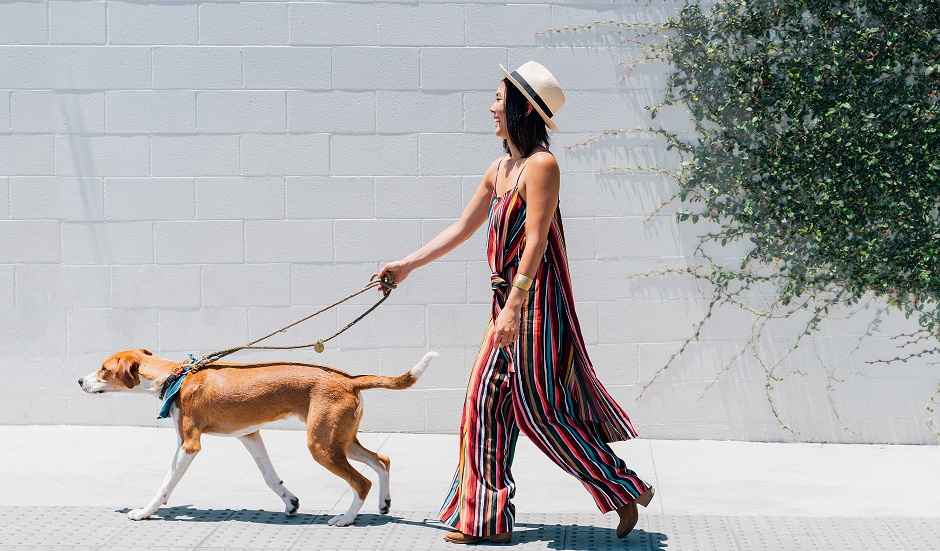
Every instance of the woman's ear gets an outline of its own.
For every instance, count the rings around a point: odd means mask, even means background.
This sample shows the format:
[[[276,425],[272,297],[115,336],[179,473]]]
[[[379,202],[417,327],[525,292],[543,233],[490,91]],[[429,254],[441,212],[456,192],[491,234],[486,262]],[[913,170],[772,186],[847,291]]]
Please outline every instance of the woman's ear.
[[[527,102],[526,105],[526,116],[527,116],[532,113],[533,109],[534,111],[534,107],[531,102]]]

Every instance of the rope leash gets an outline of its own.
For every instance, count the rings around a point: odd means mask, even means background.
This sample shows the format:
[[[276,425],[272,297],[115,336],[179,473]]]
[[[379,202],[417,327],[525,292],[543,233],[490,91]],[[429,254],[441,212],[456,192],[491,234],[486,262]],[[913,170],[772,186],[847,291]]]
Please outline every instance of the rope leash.
[[[397,286],[387,279],[379,278],[377,274],[373,274],[367,284],[361,289],[309,315],[266,335],[241,346],[221,350],[204,355],[198,360],[194,359],[187,363],[189,367],[188,372],[190,374],[233,353],[246,349],[265,350],[282,350],[297,349],[313,347],[317,353],[323,352],[325,343],[338,336],[361,320],[383,303]],[[382,296],[375,304],[354,320],[328,337],[311,343],[297,345],[275,346],[256,346],[256,344],[277,334],[285,332],[289,329],[341,304],[371,289],[382,288]]]

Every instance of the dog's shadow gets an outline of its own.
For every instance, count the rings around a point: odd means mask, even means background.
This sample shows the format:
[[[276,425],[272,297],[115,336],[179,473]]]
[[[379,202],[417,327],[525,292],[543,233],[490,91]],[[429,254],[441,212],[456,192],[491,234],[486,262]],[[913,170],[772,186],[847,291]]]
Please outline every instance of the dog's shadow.
[[[512,544],[497,544],[492,547],[511,547],[533,542],[545,542],[549,549],[580,551],[591,551],[599,549],[640,550],[665,551],[668,538],[665,534],[636,529],[624,540],[617,540],[613,529],[587,525],[551,525],[517,522]],[[291,517],[280,511],[255,510],[243,509],[197,509],[188,505],[160,508],[148,521],[181,522],[202,522],[217,523],[228,521],[273,525],[297,525],[326,526],[333,514],[321,513],[317,514],[299,513]],[[443,533],[452,529],[435,520],[422,518],[404,518],[393,515],[361,514],[355,520],[354,527],[362,528],[392,525],[420,527]],[[122,509],[115,512],[126,514],[131,509]],[[479,546],[489,547],[488,541],[483,541]]]

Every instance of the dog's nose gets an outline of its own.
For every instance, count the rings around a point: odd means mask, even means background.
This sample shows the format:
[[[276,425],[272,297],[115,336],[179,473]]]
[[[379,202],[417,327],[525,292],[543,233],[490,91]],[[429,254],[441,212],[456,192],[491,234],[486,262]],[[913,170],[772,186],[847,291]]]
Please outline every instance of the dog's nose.
[[[78,380],[78,384],[83,387],[83,378],[81,378]]]

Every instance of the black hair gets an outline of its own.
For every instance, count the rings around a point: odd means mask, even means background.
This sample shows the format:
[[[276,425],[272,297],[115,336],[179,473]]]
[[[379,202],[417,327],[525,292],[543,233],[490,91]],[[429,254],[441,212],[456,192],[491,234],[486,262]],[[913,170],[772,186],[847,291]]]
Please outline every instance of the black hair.
[[[527,157],[538,145],[548,149],[550,141],[545,122],[534,107],[530,113],[526,115],[528,100],[518,88],[508,79],[504,79],[506,92],[505,97],[505,116],[509,138],[518,149],[523,157]],[[504,139],[503,144],[505,152],[510,153],[508,141]]]

